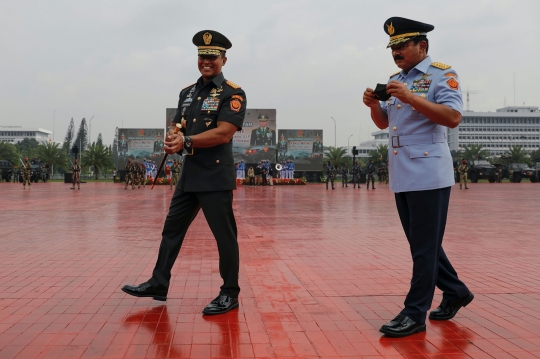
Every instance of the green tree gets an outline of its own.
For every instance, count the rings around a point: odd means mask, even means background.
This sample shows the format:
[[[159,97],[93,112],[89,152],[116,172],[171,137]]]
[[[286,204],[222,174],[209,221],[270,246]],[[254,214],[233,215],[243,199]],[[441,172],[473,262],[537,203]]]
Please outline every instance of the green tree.
[[[531,159],[526,151],[523,146],[510,146],[509,150],[505,152],[504,157],[508,162],[513,163],[524,163],[531,164]]]
[[[8,160],[15,166],[19,166],[20,164],[20,154],[17,147],[14,145],[8,142],[4,141],[0,141],[0,159],[7,160]]]
[[[95,179],[97,180],[99,175],[99,171],[102,170],[112,169],[114,166],[111,147],[107,147],[101,144],[97,143],[92,143],[82,154],[81,165],[85,167],[89,167],[90,166],[94,168]]]
[[[540,162],[540,149],[538,149],[536,150],[531,152],[530,155],[531,160],[536,163]]]
[[[373,160],[374,164],[378,165],[382,163],[386,163],[388,160],[388,145],[386,144],[381,144],[376,147],[376,149],[369,152],[369,160]]]
[[[490,151],[482,147],[484,146],[480,144],[472,144],[469,146],[465,146],[465,148],[463,152],[462,153],[462,157],[467,160],[470,161],[478,159],[485,159],[491,156]]]
[[[330,160],[332,164],[336,166],[340,166],[347,161],[346,150],[342,148],[329,147],[325,150],[324,155],[324,159],[325,163]]]
[[[31,160],[36,156],[37,156],[37,150],[40,144],[36,139],[25,138],[21,141],[17,142],[16,146],[17,146],[20,153],[23,157],[28,157],[30,161]]]
[[[455,162],[460,162],[463,157],[463,152],[460,150],[453,150],[449,151],[451,152],[452,161]]]
[[[100,132],[98,135],[97,142],[95,143],[103,145],[102,135]]]
[[[59,168],[67,168],[68,158],[63,148],[57,143],[47,142],[39,145],[37,152],[41,163],[46,163],[50,166],[56,166],[58,170]]]
[[[113,141],[112,148],[113,161],[115,165],[115,167],[117,167],[118,161],[118,127],[115,128],[115,133]],[[276,152],[276,157],[277,155],[277,150]]]
[[[79,129],[77,133],[77,136],[73,142],[73,145],[75,145],[79,148],[79,152],[81,153],[87,148],[88,144],[88,129],[87,127],[85,118],[83,118],[80,125]]]
[[[62,148],[64,149],[66,156],[68,156],[69,157],[73,140],[75,135],[74,130],[74,121],[72,117],[70,123],[71,124],[69,124]]]

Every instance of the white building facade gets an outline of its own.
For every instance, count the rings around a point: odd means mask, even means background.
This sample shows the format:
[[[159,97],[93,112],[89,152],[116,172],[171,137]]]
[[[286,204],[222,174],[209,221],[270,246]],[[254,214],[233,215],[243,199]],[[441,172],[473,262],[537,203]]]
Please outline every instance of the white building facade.
[[[530,151],[537,150],[540,146],[540,112],[538,106],[520,107],[511,106],[495,110],[497,112],[464,112],[460,125],[454,129],[448,129],[448,142],[451,150],[464,150],[465,146],[469,146],[473,144],[482,145],[485,149],[489,150],[492,156],[500,156],[509,150],[510,146],[522,146],[525,150]]]
[[[52,140],[52,131],[40,128],[34,127],[8,126],[4,126],[0,125],[0,141],[5,141],[14,144],[21,141],[25,138],[34,139],[41,143],[43,143]]]
[[[369,152],[375,150],[378,146],[382,144],[387,146],[389,142],[389,132],[387,128],[383,130],[379,130],[371,133],[373,140],[365,141],[360,143],[357,147],[358,153],[357,157],[362,158],[370,158]]]

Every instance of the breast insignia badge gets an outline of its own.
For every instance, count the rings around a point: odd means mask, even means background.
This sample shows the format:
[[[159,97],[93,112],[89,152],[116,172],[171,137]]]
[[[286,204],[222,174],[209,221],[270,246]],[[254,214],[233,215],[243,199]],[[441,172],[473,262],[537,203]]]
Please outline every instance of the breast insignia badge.
[[[212,97],[216,97],[220,95],[223,90],[223,87],[221,86],[218,88],[213,88],[210,92],[210,96]]]

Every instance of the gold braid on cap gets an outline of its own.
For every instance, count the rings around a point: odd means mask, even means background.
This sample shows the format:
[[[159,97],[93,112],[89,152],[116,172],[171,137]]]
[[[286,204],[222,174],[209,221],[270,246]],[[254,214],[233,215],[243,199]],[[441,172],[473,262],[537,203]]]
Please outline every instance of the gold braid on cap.
[[[219,56],[221,53],[221,51],[226,51],[226,49],[222,47],[216,46],[199,46],[198,49],[198,55],[204,55]]]
[[[393,36],[390,37],[390,41],[388,45],[387,44],[387,48],[395,45],[401,43],[406,42],[410,40],[415,37],[422,35],[427,35],[427,33],[415,32],[411,33],[407,33]]]

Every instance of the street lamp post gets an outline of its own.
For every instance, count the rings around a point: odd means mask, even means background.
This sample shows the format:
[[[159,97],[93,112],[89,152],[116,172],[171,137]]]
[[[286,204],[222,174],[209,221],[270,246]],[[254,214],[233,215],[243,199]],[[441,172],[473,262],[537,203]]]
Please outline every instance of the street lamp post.
[[[337,144],[336,137],[337,139],[336,133],[336,129],[337,125],[336,127],[336,122],[334,118],[332,116],[331,118],[334,122],[335,126],[334,130],[335,134],[335,146],[333,147],[337,148]]]

